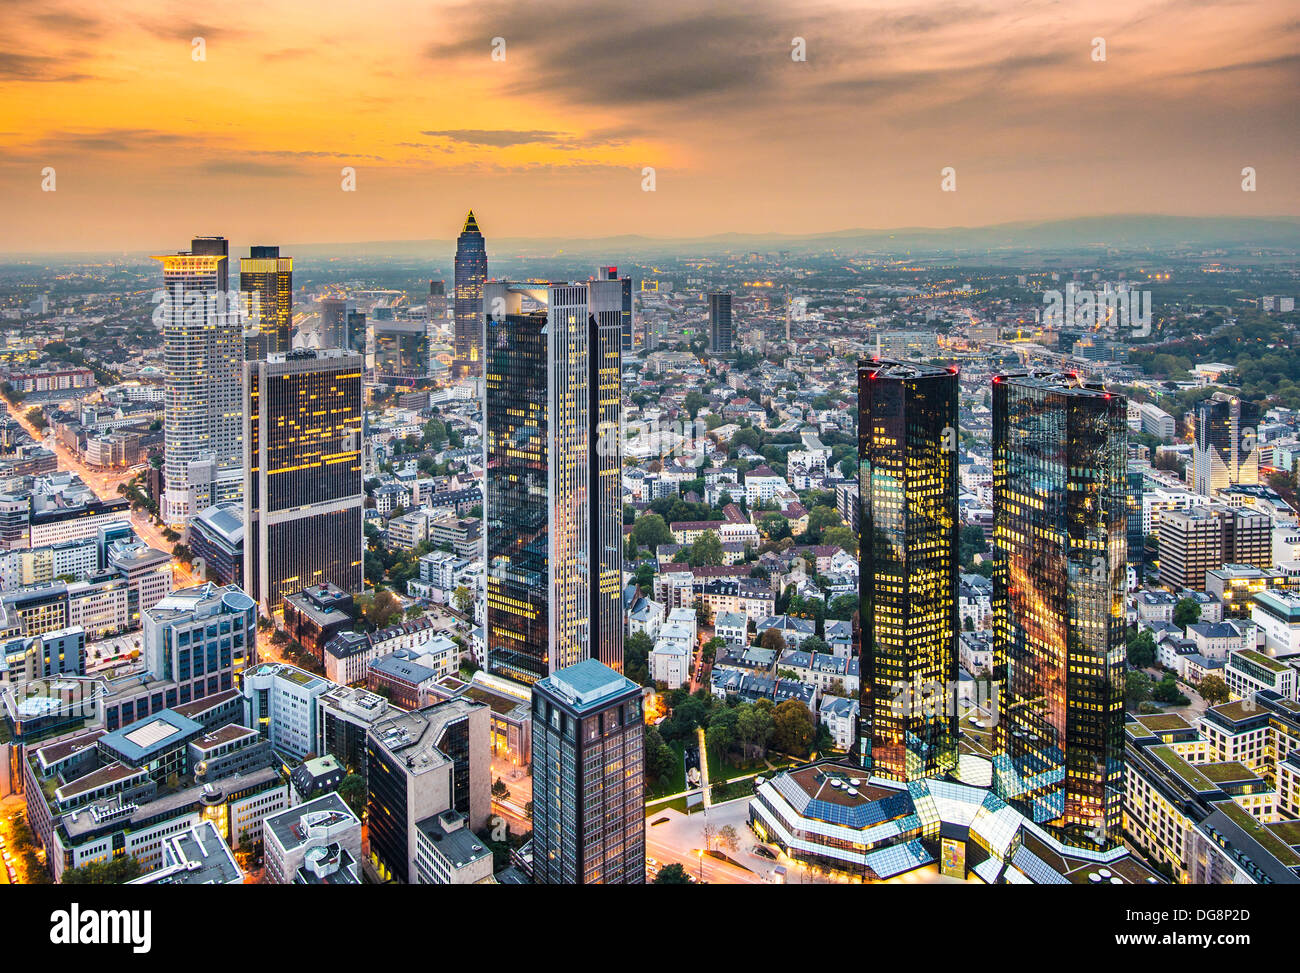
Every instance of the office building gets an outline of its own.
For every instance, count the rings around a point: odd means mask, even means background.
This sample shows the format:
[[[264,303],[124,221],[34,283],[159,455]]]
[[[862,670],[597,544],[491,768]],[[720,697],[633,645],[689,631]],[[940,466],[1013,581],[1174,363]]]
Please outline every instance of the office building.
[[[244,586],[244,528],[242,503],[227,501],[204,509],[191,520],[188,537],[194,573],[199,577],[219,584]]]
[[[622,289],[618,280],[585,283],[540,285],[491,282],[484,291],[484,339],[487,350],[484,397],[486,492],[484,508],[487,567],[487,668],[493,673],[528,684],[588,657],[621,671],[623,627],[621,612],[622,565],[620,391],[621,369],[620,336]]]
[[[1127,508],[1126,465],[1127,435],[1125,399],[1073,376],[1029,371],[993,377],[994,606],[994,669],[1005,677],[995,737],[994,785],[999,796],[1071,845],[1109,849],[1121,843],[1121,799],[1123,791],[1125,616]]]
[[[263,663],[243,672],[241,682],[243,701],[243,724],[254,729],[278,751],[299,760],[314,752],[318,734],[317,724],[318,712],[317,698],[334,687],[332,683],[288,664],[278,663]]]
[[[956,369],[888,360],[860,362],[858,371],[861,546],[860,555],[861,682],[859,748],[861,763],[876,776],[902,781],[942,774],[957,767],[957,717],[956,704],[958,612],[957,419],[958,381]]]
[[[311,864],[343,863],[344,858],[353,865],[351,878],[355,881],[360,877],[355,874],[361,858],[362,823],[337,793],[331,792],[266,818],[263,823],[263,847],[267,882],[273,884],[299,884],[298,871]],[[342,884],[337,880],[323,884]],[[337,874],[337,870],[332,870],[327,874]]]
[[[335,349],[324,351],[299,350],[248,363],[246,371],[245,439],[248,452],[244,498],[244,575],[248,592],[268,615],[280,611],[284,595],[326,582],[350,593],[362,589],[364,490],[362,480],[362,360],[354,353]]]
[[[1220,392],[1196,404],[1195,413],[1194,444],[1190,478],[1192,489],[1205,496],[1213,496],[1220,490],[1233,485],[1255,485],[1259,483],[1259,446],[1257,436],[1259,410],[1257,404]]]
[[[428,819],[452,810],[466,816],[472,831],[486,827],[490,808],[490,776],[488,706],[457,698],[409,713],[394,713],[372,724],[366,743],[369,793],[368,816],[371,862],[381,877],[408,884],[418,884],[417,859],[420,826]]]
[[[426,303],[427,318],[431,325],[435,327],[442,323],[445,323],[448,316],[449,303],[444,280],[429,280],[429,292]]]
[[[635,342],[634,285],[631,276],[619,277],[617,265],[597,267],[596,280],[619,281],[622,287],[621,320],[621,347],[624,354],[632,353]]]
[[[480,320],[484,306],[484,288],[487,278],[487,257],[484,239],[472,210],[468,214],[457,242],[454,276],[454,359],[453,372],[457,377],[482,374]]]
[[[219,500],[237,498],[240,487],[241,441],[240,363],[243,359],[243,323],[237,311],[228,307],[228,242],[222,237],[194,238],[189,252],[153,257],[163,264],[163,301],[154,316],[162,323],[165,379],[164,458],[165,488],[159,512],[164,521],[175,526],[183,525],[193,514]]]
[[[712,354],[731,354],[733,350],[734,334],[732,315],[732,295],[728,293],[710,293],[709,298],[709,312],[710,334],[709,349]]]
[[[643,884],[645,880],[644,735],[641,687],[596,660],[588,659],[549,675],[533,685],[533,877],[537,884]]]
[[[242,590],[234,586],[223,587],[207,583],[171,593],[143,613],[143,658],[146,669],[154,678],[174,683],[177,694],[169,705],[183,704],[232,689],[236,660],[243,660],[255,644],[256,606]]]
[[[429,321],[376,321],[373,326],[373,369],[376,382],[408,382],[429,377],[433,360]]]
[[[1188,589],[1196,591],[1206,590],[1207,573],[1228,564],[1248,565],[1263,569],[1272,568],[1272,523],[1267,514],[1254,509],[1214,504],[1161,513],[1159,523],[1159,577],[1162,585],[1176,592]]]
[[[252,246],[249,257],[240,260],[240,289],[250,304],[248,310],[251,316],[245,331],[245,356],[247,360],[261,359],[271,354],[290,351],[293,320],[293,287],[292,258],[280,256],[279,247],[267,246]]]

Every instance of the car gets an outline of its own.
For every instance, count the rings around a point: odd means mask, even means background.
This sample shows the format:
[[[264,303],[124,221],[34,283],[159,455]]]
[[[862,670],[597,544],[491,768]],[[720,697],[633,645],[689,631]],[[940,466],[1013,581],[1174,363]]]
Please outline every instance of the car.
[[[647,856],[646,861],[648,867],[652,867],[657,868],[661,867],[659,862],[652,857]]]

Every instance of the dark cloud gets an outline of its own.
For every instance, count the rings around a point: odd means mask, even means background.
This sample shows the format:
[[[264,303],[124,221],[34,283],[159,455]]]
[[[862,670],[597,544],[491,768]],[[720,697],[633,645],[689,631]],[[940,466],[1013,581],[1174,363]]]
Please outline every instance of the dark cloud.
[[[76,57],[58,58],[49,56],[26,54],[13,51],[0,51],[0,81],[41,82],[74,82],[88,80],[94,76],[81,72],[69,71],[66,66],[70,61],[80,60]]]

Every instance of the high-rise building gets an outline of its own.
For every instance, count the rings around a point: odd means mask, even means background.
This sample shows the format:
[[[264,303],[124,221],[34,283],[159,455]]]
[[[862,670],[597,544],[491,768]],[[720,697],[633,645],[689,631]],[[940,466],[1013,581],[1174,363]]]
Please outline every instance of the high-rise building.
[[[644,731],[641,687],[599,662],[589,659],[554,673],[533,685],[533,877],[536,884],[645,884]]]
[[[904,782],[955,770],[957,762],[957,714],[954,695],[957,678],[958,603],[957,428],[958,377],[955,369],[879,359],[859,363],[860,627],[861,681],[859,748],[861,763],[875,775]]]
[[[427,300],[427,317],[430,324],[435,326],[446,321],[449,304],[444,280],[429,280],[429,292]]]
[[[715,354],[729,354],[733,351],[734,333],[732,315],[732,295],[728,293],[710,293],[709,298],[710,320],[710,351]]]
[[[320,320],[314,340],[309,339],[308,346],[321,349],[346,348],[350,346],[350,317],[354,312],[349,306],[350,302],[346,298],[329,297],[319,300]]]
[[[182,526],[193,514],[220,500],[237,498],[241,482],[238,474],[241,464],[240,368],[243,357],[243,324],[236,310],[228,307],[228,241],[221,237],[195,237],[189,252],[153,257],[163,264],[163,300],[154,317],[162,323],[165,378],[165,485],[161,517],[169,524]]]
[[[457,241],[454,276],[455,297],[454,370],[456,375],[479,375],[482,371],[480,318],[483,312],[484,285],[487,279],[487,257],[484,239],[471,209]]]
[[[373,371],[376,381],[408,382],[429,376],[432,361],[429,323],[424,321],[376,321],[372,327]]]
[[[393,711],[370,725],[366,742],[370,850],[371,862],[382,877],[409,884],[434,884],[438,881],[421,852],[421,845],[438,833],[438,823],[449,810],[461,816],[470,831],[486,828],[491,805],[489,706],[462,697],[410,712]]]
[[[1253,566],[1262,569],[1273,568],[1272,540],[1273,524],[1270,516],[1256,509],[1212,504],[1181,510],[1164,510],[1159,517],[1159,579],[1161,584],[1176,592],[1187,590],[1201,591],[1205,589],[1207,573],[1228,564]]]
[[[1191,483],[1193,489],[1202,495],[1213,496],[1220,490],[1233,485],[1257,485],[1259,481],[1259,454],[1257,434],[1259,411],[1257,404],[1221,393],[1197,403],[1195,413],[1195,430]]]
[[[245,381],[245,441],[248,450],[244,495],[244,576],[248,592],[267,614],[278,611],[285,595],[328,581],[349,593],[362,589],[364,491],[362,481],[362,360],[356,353],[333,349],[324,351],[303,350],[274,354],[263,361],[247,363]]]
[[[621,331],[622,349],[625,354],[632,352],[635,341],[634,298],[634,286],[631,276],[619,277],[617,266],[602,266],[597,268],[596,279],[603,281],[620,281],[622,286],[621,323]]]
[[[264,358],[269,353],[291,351],[291,339],[293,308],[292,291],[292,258],[280,256],[279,247],[267,246],[250,247],[250,256],[240,260],[240,289],[250,302],[252,315],[245,334],[245,357],[250,360]]]
[[[994,669],[1005,677],[995,733],[994,785],[998,795],[1071,846],[1111,848],[1121,843],[1121,806],[1124,784],[1124,695],[1127,500],[1126,473],[1127,432],[1125,399],[1073,376],[1033,371],[999,375],[993,379],[994,603]]]
[[[621,283],[615,280],[584,283],[538,285],[492,282],[484,289],[482,337],[487,351],[484,390],[486,494],[487,626],[488,671],[528,684],[589,657],[620,671],[622,667],[621,583],[622,573],[620,391]]]

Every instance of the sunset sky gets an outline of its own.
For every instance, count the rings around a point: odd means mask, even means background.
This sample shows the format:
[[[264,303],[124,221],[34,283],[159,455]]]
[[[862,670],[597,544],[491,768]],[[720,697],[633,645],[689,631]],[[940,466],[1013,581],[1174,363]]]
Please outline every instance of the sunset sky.
[[[1295,218],[1299,215],[1300,14],[1291,0],[1148,0],[798,3],[793,0],[748,0],[710,6],[700,0],[475,0],[471,2],[224,2],[219,4],[5,0],[0,42],[0,251],[177,249],[196,233],[224,233],[235,244],[451,238],[472,206],[487,237],[697,236],[725,232],[817,233],[856,227],[951,226],[1135,212]],[[357,192],[340,191],[341,167],[356,167]],[[940,192],[940,169],[956,168],[957,192]],[[1245,165],[1257,169],[1258,191],[1240,190]],[[643,166],[656,167],[656,192],[641,191]],[[806,38],[807,62],[790,59],[795,36]],[[56,192],[40,191],[45,166],[56,169]],[[1105,37],[1107,61],[1092,61],[1093,37]],[[505,61],[491,59],[493,37],[505,38]],[[204,38],[206,61],[191,58],[194,37]]]

